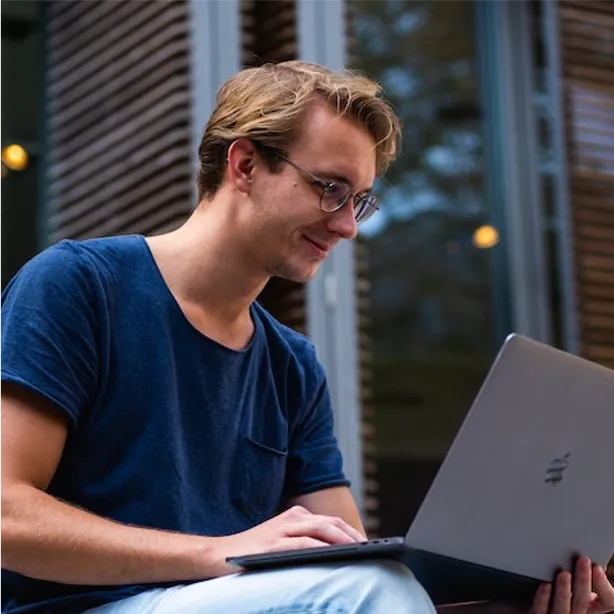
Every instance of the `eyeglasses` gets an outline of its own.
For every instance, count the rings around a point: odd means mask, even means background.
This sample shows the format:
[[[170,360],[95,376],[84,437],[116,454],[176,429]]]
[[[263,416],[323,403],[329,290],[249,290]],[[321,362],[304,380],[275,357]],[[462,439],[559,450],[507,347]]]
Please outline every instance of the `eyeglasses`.
[[[257,149],[264,149],[269,151],[274,155],[292,166],[310,183],[319,187],[322,191],[319,203],[319,207],[323,212],[332,213],[339,210],[352,200],[355,222],[360,224],[370,218],[379,208],[379,201],[376,196],[368,192],[352,194],[351,186],[344,182],[338,181],[327,181],[302,168],[289,159],[280,151],[276,148],[257,143]]]

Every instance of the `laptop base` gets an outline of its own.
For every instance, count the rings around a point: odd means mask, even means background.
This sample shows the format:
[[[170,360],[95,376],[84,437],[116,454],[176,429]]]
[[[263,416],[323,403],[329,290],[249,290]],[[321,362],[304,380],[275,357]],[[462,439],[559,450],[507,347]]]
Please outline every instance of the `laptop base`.
[[[399,561],[408,567],[420,582],[436,605],[480,601],[494,601],[507,603],[524,608],[532,602],[540,581],[535,579],[412,548],[406,545],[404,537],[394,537],[359,543],[336,545],[298,550],[272,552],[227,558],[227,563],[248,571],[253,571],[295,566],[383,559]]]

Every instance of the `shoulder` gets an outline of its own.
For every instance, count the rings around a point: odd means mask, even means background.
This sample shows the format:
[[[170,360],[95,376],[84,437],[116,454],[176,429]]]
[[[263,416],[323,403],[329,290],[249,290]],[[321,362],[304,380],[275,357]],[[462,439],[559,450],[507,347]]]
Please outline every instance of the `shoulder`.
[[[20,270],[15,277],[49,275],[57,281],[74,274],[88,270],[93,271],[104,268],[105,264],[116,263],[140,246],[140,241],[144,241],[143,237],[129,236],[123,237],[112,237],[80,241],[68,239],[63,240],[43,250],[28,261]]]
[[[27,262],[10,281],[2,293],[2,307],[3,315],[13,308],[33,307],[38,306],[42,311],[65,310],[83,305],[91,309],[105,301],[128,268],[122,260],[128,261],[125,255],[126,251],[134,251],[136,237],[112,237],[85,241],[63,240],[39,253]]]
[[[64,240],[42,251],[26,262],[10,281],[2,294],[3,303],[12,296],[26,290],[31,298],[39,294],[49,297],[56,293],[61,293],[69,286],[74,285],[79,286],[85,277],[85,273],[82,258],[74,247],[74,241]]]
[[[258,303],[254,303],[254,313],[263,326],[269,353],[277,368],[285,366],[286,375],[290,377],[294,376],[305,382],[309,382],[316,386],[325,379],[324,370],[318,360],[315,347],[311,340],[305,335],[300,333],[281,323],[276,319]]]
[[[68,239],[63,240],[43,250],[28,261],[18,272],[7,286],[6,292],[10,291],[12,287],[26,284],[31,287],[33,283],[41,283],[48,286],[61,288],[70,283],[84,283],[113,272],[124,259],[140,247],[139,239],[144,242],[143,237],[127,236],[125,237],[112,237],[80,241]]]
[[[257,301],[254,305],[254,313],[262,325],[266,336],[269,342],[274,342],[290,354],[302,360],[310,360],[315,359],[315,348],[313,344],[307,336],[296,331],[280,322],[262,306]]]
[[[142,254],[146,246],[144,237],[136,235],[97,238],[83,241],[66,240],[62,241],[55,246],[59,250],[72,251],[74,260],[78,261],[82,265],[93,271],[99,272],[112,271],[125,263],[134,263],[135,256]]]
[[[28,261],[24,265],[18,272],[16,277],[23,275],[34,274],[48,271],[54,273],[58,272],[58,270],[68,270],[81,264],[81,259],[78,249],[75,249],[79,242],[71,240],[63,240],[38,253]]]

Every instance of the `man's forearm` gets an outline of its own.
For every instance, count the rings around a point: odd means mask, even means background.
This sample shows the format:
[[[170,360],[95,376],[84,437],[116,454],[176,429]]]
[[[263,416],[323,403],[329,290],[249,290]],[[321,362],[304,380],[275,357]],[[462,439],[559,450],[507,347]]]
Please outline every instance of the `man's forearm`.
[[[2,567],[38,579],[71,584],[113,585],[202,579],[224,573],[223,562],[217,560],[215,545],[220,538],[202,537],[123,525],[100,517],[62,502],[31,486],[17,485],[2,489]]]

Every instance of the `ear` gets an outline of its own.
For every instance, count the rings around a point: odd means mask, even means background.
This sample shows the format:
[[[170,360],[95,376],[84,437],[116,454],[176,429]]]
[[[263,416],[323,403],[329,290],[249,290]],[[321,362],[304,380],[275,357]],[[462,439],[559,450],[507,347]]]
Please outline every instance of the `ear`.
[[[227,161],[227,173],[228,179],[236,189],[245,194],[249,194],[251,190],[257,159],[257,154],[254,145],[247,139],[243,138],[237,140],[232,143],[228,150]]]

